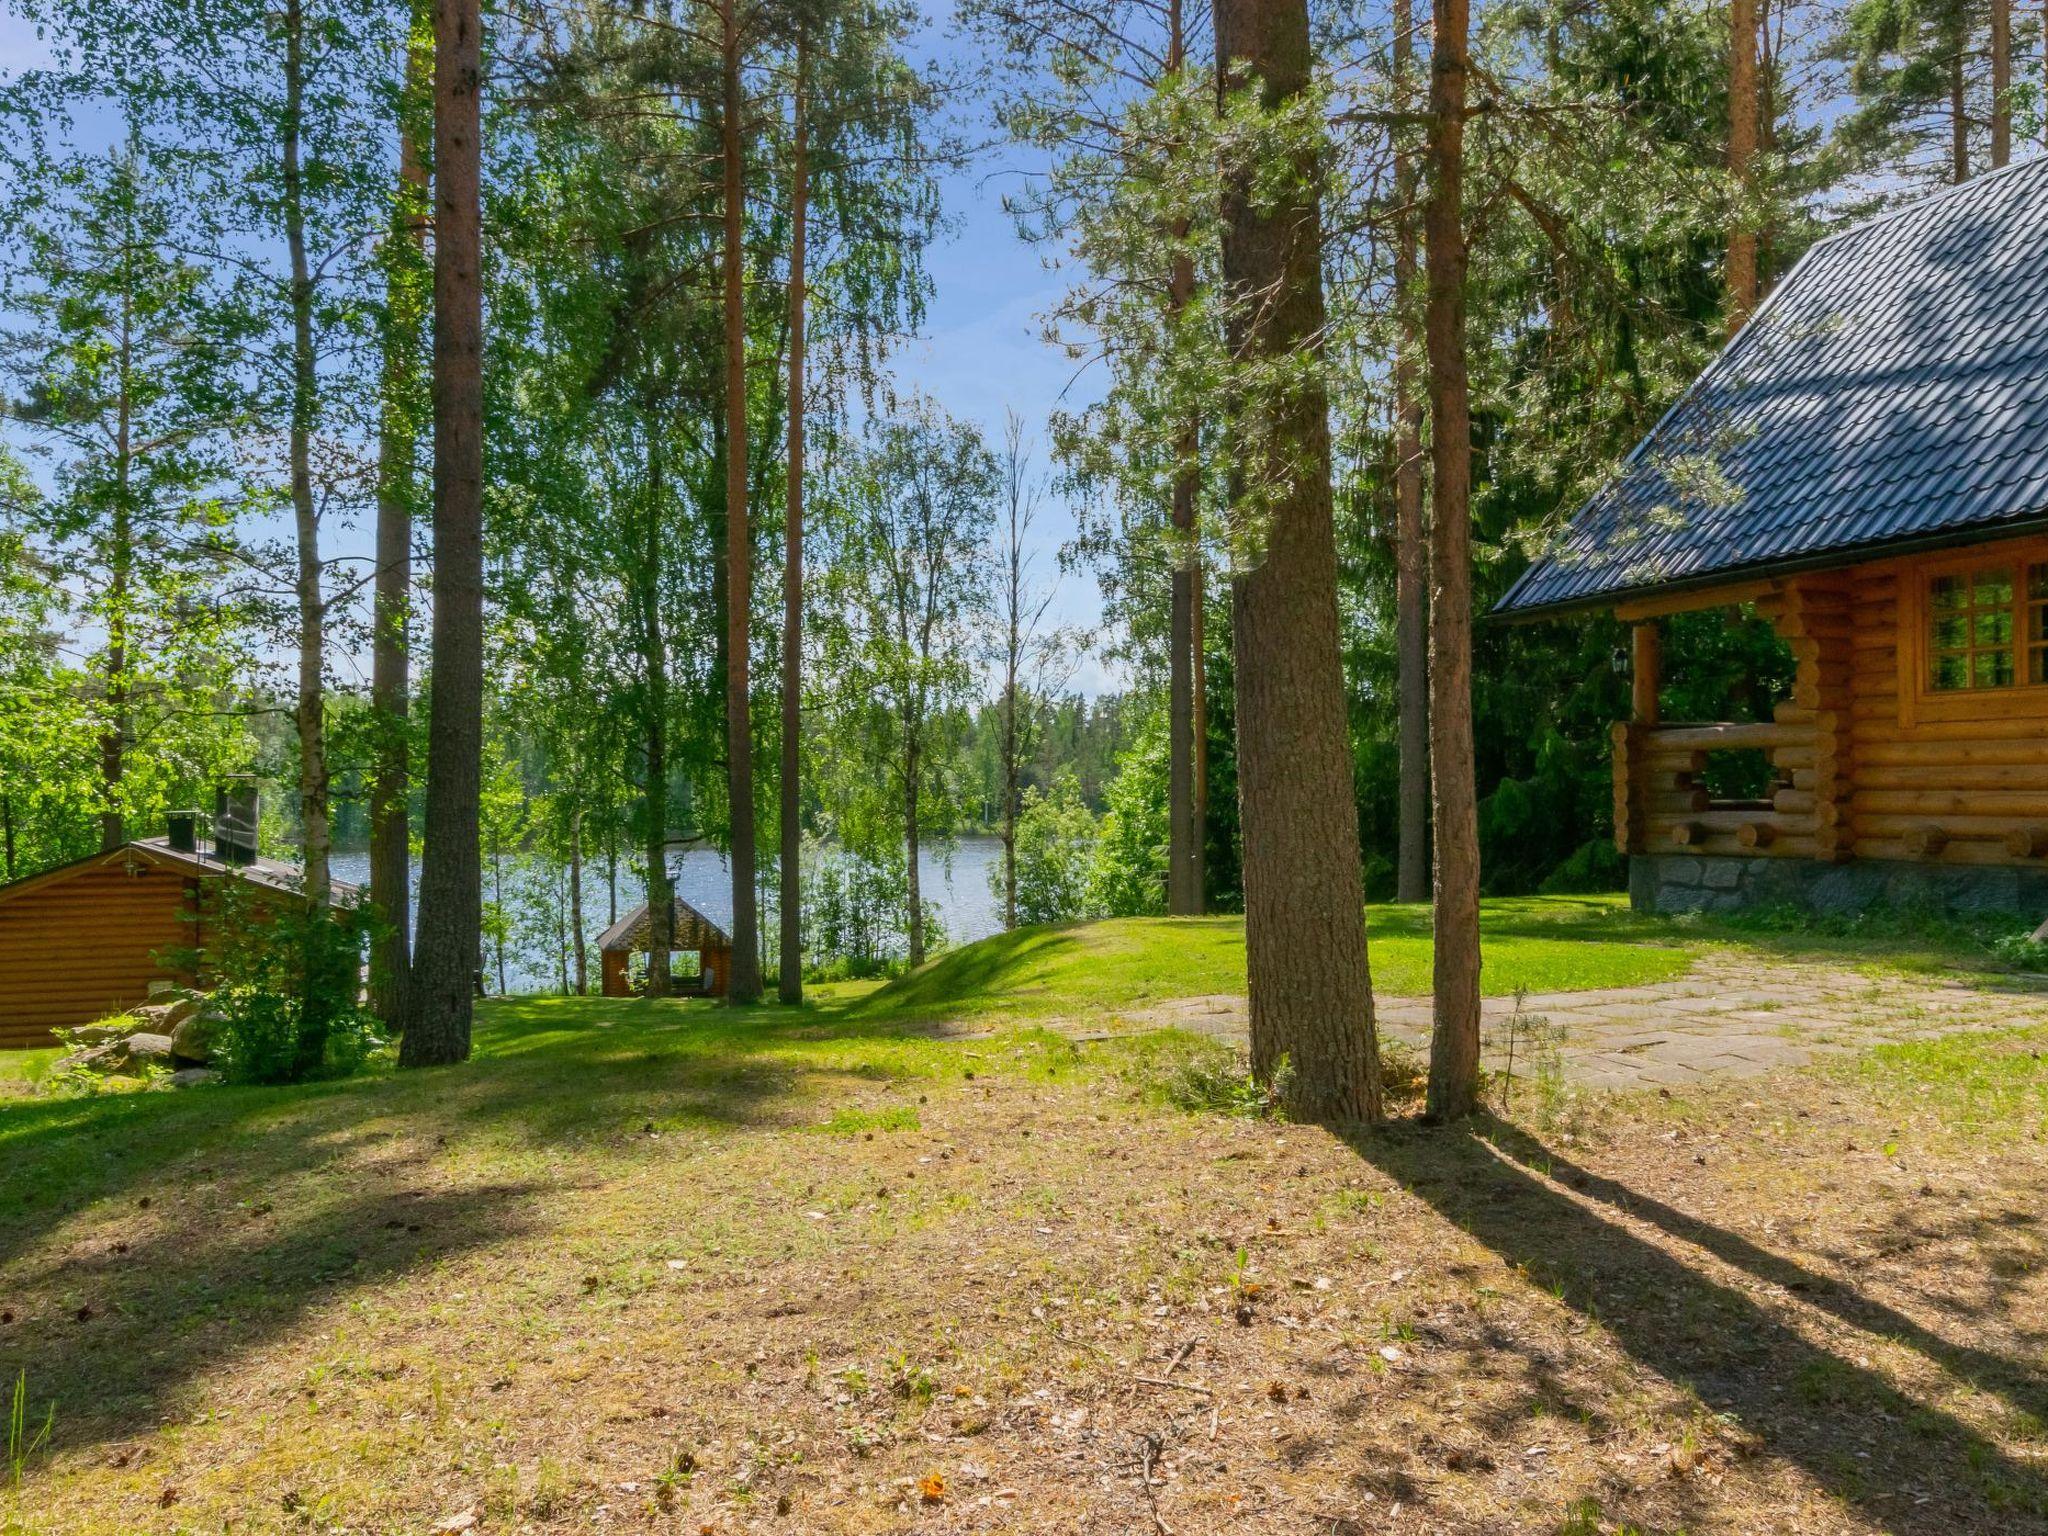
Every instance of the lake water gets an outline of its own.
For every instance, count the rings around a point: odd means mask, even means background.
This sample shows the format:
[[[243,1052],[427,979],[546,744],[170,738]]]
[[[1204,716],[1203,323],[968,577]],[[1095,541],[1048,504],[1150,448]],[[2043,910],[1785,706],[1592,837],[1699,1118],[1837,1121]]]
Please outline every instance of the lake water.
[[[988,835],[958,838],[946,851],[925,850],[920,856],[920,874],[926,898],[937,905],[949,945],[965,944],[1001,931],[1001,908],[989,889],[989,871],[1000,863],[1001,841]],[[723,853],[700,847],[670,855],[670,870],[679,896],[729,932],[732,909],[730,879]],[[584,907],[592,941],[610,923],[613,906],[607,899],[604,864],[600,861],[587,864],[584,871]],[[550,990],[556,985],[553,960],[507,955],[507,983],[511,991]],[[368,854],[360,851],[336,853],[331,864],[334,879],[363,887],[368,886]],[[645,890],[636,870],[621,862],[615,896],[617,913],[624,914],[643,902]],[[517,878],[518,865],[507,858],[503,875],[508,884]],[[487,859],[484,867],[485,897],[492,897],[492,868]],[[774,867],[772,850],[764,854],[762,870],[772,881]],[[415,862],[412,881],[417,890],[418,866]]]

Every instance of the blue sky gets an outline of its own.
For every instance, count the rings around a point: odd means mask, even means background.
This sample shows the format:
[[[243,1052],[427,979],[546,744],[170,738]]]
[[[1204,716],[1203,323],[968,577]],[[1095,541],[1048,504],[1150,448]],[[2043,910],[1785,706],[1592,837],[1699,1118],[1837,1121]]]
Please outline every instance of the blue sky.
[[[1041,340],[1038,318],[1066,287],[1066,277],[1047,266],[1048,252],[1021,243],[1001,205],[1002,190],[1017,185],[1022,158],[1000,145],[972,165],[943,177],[944,208],[955,230],[927,258],[935,289],[924,335],[903,345],[894,360],[900,385],[932,395],[953,414],[980,424],[992,444],[999,443],[1006,409],[1017,410],[1040,443],[1034,462],[1042,472],[1047,468],[1043,425],[1052,409],[1086,403],[1098,386],[1091,376],[1076,377],[1074,363]],[[1092,575],[1060,575],[1057,549],[1074,531],[1069,508],[1049,494],[1037,515],[1035,573],[1060,585],[1052,615],[1060,622],[1092,626],[1099,619],[1099,599]],[[9,74],[47,60],[32,28],[17,17],[0,11],[0,73]],[[1077,671],[1070,686],[1090,694],[1118,686],[1120,678],[1091,657]],[[334,529],[328,539],[330,554],[369,553],[370,528]],[[941,56],[954,50],[945,21],[936,16],[921,42]],[[964,102],[961,109],[980,138],[990,136],[981,104]],[[354,670],[347,658],[336,659],[344,675]]]

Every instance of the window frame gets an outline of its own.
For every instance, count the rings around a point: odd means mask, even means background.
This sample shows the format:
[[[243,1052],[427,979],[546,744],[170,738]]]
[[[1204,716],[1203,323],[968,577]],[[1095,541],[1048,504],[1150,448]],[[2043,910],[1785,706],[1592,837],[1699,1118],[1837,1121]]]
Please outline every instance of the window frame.
[[[2029,569],[2048,566],[2048,540],[2032,540],[2018,544],[1981,546],[1913,565],[1901,573],[1898,648],[1900,725],[1908,727],[1927,722],[1990,720],[2048,715],[2048,682],[2029,682],[2031,653],[2038,648],[2048,658],[2048,646],[2038,646],[2029,639]],[[1933,585],[1939,578],[2005,568],[2012,572],[2012,650],[2014,682],[2006,686],[1935,689],[1932,684],[1933,640]]]

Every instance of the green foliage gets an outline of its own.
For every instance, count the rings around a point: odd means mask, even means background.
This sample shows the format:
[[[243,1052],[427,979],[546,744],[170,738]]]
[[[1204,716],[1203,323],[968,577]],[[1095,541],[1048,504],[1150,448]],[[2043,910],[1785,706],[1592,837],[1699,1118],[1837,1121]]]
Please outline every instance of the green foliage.
[[[1086,906],[1091,911],[1114,917],[1152,916],[1164,912],[1168,843],[1168,742],[1163,711],[1147,721],[1122,757],[1106,795],[1107,805],[1088,872]]]
[[[820,979],[875,977],[900,969],[908,955],[906,863],[900,850],[885,849],[874,858],[844,850],[816,852],[806,873],[803,928],[807,975]],[[944,946],[943,924],[935,906],[927,901],[924,916],[927,946],[935,950]]]
[[[1022,923],[1058,923],[1085,915],[1090,868],[1096,845],[1096,820],[1082,799],[1078,778],[1070,771],[1059,772],[1049,792],[1027,788],[1016,829],[1017,918]],[[992,891],[1000,901],[1002,894],[1002,870],[999,863],[991,866],[989,877]]]
[[[2036,937],[2032,929],[2002,935],[1993,941],[1993,952],[2000,960],[2018,970],[2032,972],[2048,972],[2048,943]]]
[[[29,1411],[26,1372],[19,1370],[9,1401],[6,1471],[9,1487],[18,1494],[27,1464],[49,1443],[54,1430],[55,1403],[49,1404],[40,1424],[35,1423]]]
[[[222,881],[208,920],[208,956],[217,980],[208,1008],[219,1018],[216,1064],[231,1080],[248,1083],[290,1083],[353,1073],[380,1042],[378,1022],[360,997],[360,968],[371,925],[367,912],[357,906],[324,910],[276,898],[240,881]]]

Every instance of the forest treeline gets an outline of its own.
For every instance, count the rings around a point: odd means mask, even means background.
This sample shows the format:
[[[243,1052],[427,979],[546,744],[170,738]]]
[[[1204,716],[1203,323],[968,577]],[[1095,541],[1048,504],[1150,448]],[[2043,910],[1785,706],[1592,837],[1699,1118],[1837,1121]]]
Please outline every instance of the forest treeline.
[[[927,952],[918,848],[984,826],[1002,835],[1009,920],[1086,910],[1247,911],[1255,1065],[1311,1113],[1375,1112],[1363,897],[1436,902],[1438,1111],[1469,1106],[1477,1034],[1478,892],[1613,886],[1606,726],[1628,711],[1623,637],[1611,622],[1474,623],[1815,237],[1882,202],[1996,168],[2040,138],[2048,37],[2008,0],[1534,4],[967,0],[940,17],[891,0],[261,0],[9,0],[49,51],[3,91],[6,459],[0,461],[0,845],[9,879],[145,834],[234,774],[263,778],[315,911],[328,906],[335,848],[368,844],[376,1003],[420,1061],[463,1055],[490,847],[542,850],[567,871],[563,922],[588,939],[580,870],[623,858],[652,900],[660,958],[675,839],[712,842],[732,869],[736,998],[802,988],[804,847],[831,846],[877,872],[910,964]],[[918,389],[900,354],[924,323],[948,177],[1017,164],[1010,213],[1069,280],[1042,323],[1093,386],[1045,423],[964,421]],[[1667,715],[1736,719],[1766,710],[1790,665],[1766,626],[1740,616],[1678,619],[1665,640]],[[1085,636],[1055,622],[1059,580],[1100,583],[1104,626]],[[1083,703],[1070,684],[1086,647],[1121,665],[1125,691]],[[1055,499],[1080,525],[1055,562],[1043,533]],[[416,923],[407,871],[425,849]]]

